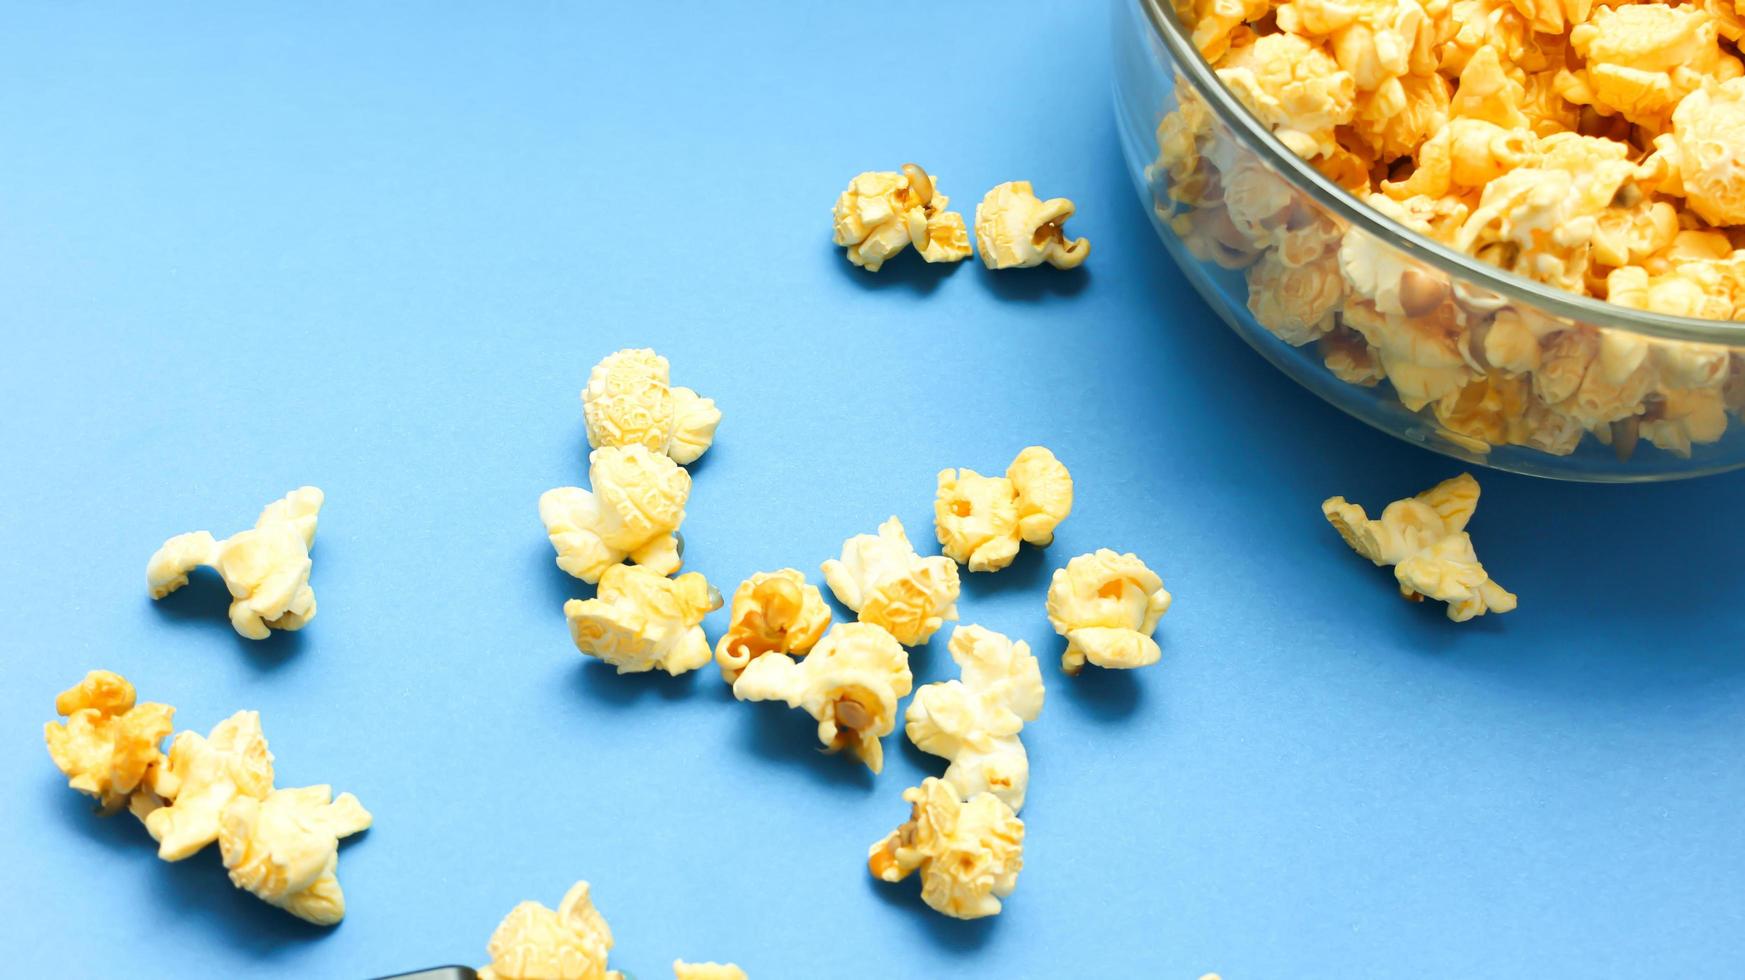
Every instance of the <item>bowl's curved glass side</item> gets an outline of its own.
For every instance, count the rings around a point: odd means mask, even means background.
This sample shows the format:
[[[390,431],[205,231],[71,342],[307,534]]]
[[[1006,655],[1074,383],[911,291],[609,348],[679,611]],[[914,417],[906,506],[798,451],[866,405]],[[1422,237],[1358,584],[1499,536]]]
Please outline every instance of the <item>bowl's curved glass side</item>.
[[[1653,339],[1624,330],[1576,322],[1488,291],[1423,262],[1372,233],[1346,224],[1293,184],[1206,109],[1191,81],[1179,72],[1135,0],[1115,0],[1114,78],[1117,127],[1130,172],[1168,250],[1215,312],[1270,362],[1341,410],[1400,438],[1469,462],[1539,476],[1588,481],[1646,481],[1701,475],[1745,466],[1745,348]],[[1395,219],[1430,227],[1449,216],[1381,201]]]

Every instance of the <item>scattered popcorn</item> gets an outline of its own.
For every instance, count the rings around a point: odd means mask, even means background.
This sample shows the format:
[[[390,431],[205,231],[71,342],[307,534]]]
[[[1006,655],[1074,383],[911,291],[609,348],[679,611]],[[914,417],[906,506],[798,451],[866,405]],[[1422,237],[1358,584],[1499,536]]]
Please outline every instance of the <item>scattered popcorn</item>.
[[[673,965],[676,980],[749,980],[745,971],[733,964],[722,964],[710,962],[692,964],[676,959]]]
[[[898,702],[913,689],[906,650],[882,627],[869,623],[845,623],[834,626],[802,661],[774,652],[750,660],[733,684],[734,698],[744,701],[780,701],[808,712],[818,723],[818,739],[832,752],[847,748],[875,773],[881,772],[883,755],[880,739],[894,730]]]
[[[50,756],[69,781],[70,788],[96,799],[106,815],[120,809],[145,779],[149,770],[164,759],[159,743],[171,733],[174,708],[158,703],[136,703],[134,687],[122,677],[109,671],[90,671],[80,683],[56,696],[56,712],[67,719],[65,724],[47,723],[43,729]]]
[[[580,651],[614,666],[619,674],[643,672],[659,668],[674,676],[699,668],[710,660],[710,648],[700,623],[707,614],[723,605],[721,595],[698,573],[688,573],[672,580],[642,565],[610,565],[600,579],[595,599],[566,601],[564,611],[574,643]]]
[[[216,840],[233,884],[312,923],[331,926],[344,918],[345,900],[336,875],[338,840],[369,827],[372,817],[349,792],[333,800],[330,786],[275,790],[273,760],[255,711],[239,711],[213,728],[207,737],[186,730],[176,735],[166,756],[157,745],[170,732],[173,709],[162,704],[136,704],[133,686],[109,671],[91,671],[80,684],[56,697],[56,711],[69,719],[64,726],[49,724],[44,728],[50,754],[75,789],[99,799],[108,814],[125,804],[158,843],[158,857],[168,861],[185,860]]]
[[[1177,11],[1221,81],[1285,145],[1364,204],[1431,240],[1528,279],[1627,307],[1703,319],[1745,321],[1745,64],[1737,52],[1745,21],[1734,0],[1689,4],[1575,0],[1178,0]],[[1345,224],[1286,179],[1225,126],[1189,84],[1180,83],[1156,133],[1158,158],[1147,170],[1158,218],[1196,259],[1243,271],[1252,321],[1295,347],[1314,342],[1329,374],[1356,386],[1389,385],[1400,406],[1423,417],[1423,429],[1473,455],[1512,445],[1563,456],[1591,437],[1628,459],[1639,441],[1678,456],[1723,438],[1740,411],[1727,396],[1738,357],[1714,357],[1708,345],[1657,341],[1660,348],[1693,348],[1690,358],[1655,356],[1591,371],[1604,330],[1516,303],[1451,278],[1414,249]],[[1681,374],[1680,360],[1709,365],[1713,373]]]
[[[935,508],[937,534],[945,555],[977,572],[996,571],[1012,563],[1022,540],[1042,548],[1052,542],[1054,530],[1071,512],[1073,487],[1069,472],[1048,449],[1034,445],[1021,451],[1002,477],[986,477],[968,469],[940,471]]]
[[[173,536],[148,560],[147,577],[151,598],[159,600],[185,585],[193,568],[203,565],[216,569],[233,597],[229,614],[234,630],[248,639],[265,639],[271,629],[298,630],[315,617],[316,599],[308,581],[311,568],[309,553],[316,532],[318,512],[324,500],[321,489],[305,486],[266,506],[253,528],[218,542],[207,530]]]
[[[951,761],[943,777],[964,800],[989,791],[1016,812],[1023,808],[1029,773],[1027,754],[1018,736],[1024,724],[1035,720],[1044,705],[1044,690],[1038,663],[1025,643],[973,624],[955,628],[949,644],[950,653],[961,669],[962,679],[927,684],[920,688],[906,711],[906,734],[918,748]]]
[[[622,980],[622,974],[607,969],[607,957],[614,944],[610,929],[590,899],[588,883],[582,880],[569,889],[556,911],[532,900],[515,905],[493,933],[486,949],[492,961],[478,971],[480,980]]]
[[[683,520],[691,485],[689,474],[668,456],[651,452],[642,445],[601,447],[590,454],[590,491],[568,486],[544,492],[539,501],[540,518],[557,553],[558,567],[590,584],[599,582],[609,568],[629,560],[663,576],[675,573],[682,565],[677,531]]]
[[[670,385],[668,360],[649,349],[624,349],[609,355],[593,367],[582,395],[588,440],[591,448],[639,446],[686,466],[709,449],[722,415],[711,400],[688,388]]]
[[[813,648],[831,623],[831,614],[818,588],[806,582],[802,573],[795,569],[785,568],[772,573],[756,573],[741,584],[732,597],[730,625],[715,647],[715,658],[727,683],[732,684],[750,661],[767,653],[803,656]]]
[[[951,785],[931,776],[902,795],[913,806],[910,819],[869,850],[868,869],[879,881],[899,882],[918,870],[921,876],[923,902],[942,914],[959,919],[975,919],[1000,913],[1003,899],[1013,892],[1022,864],[1024,825],[1009,806],[991,793],[980,793],[963,803]]]
[[[827,583],[838,600],[857,613],[860,621],[881,626],[904,645],[911,646],[926,643],[945,621],[957,619],[956,604],[960,586],[956,563],[946,556],[920,557],[915,551],[899,519],[894,516],[878,528],[878,535],[859,534],[846,540],[841,559],[826,560],[821,567]]]
[[[1076,677],[1086,662],[1107,668],[1130,669],[1157,663],[1162,651],[1151,634],[1172,603],[1172,596],[1164,589],[1161,578],[1133,554],[1119,554],[1107,548],[1093,553],[1079,556],[1054,573],[1047,596],[1047,614],[1052,627],[1069,642],[1061,660],[1063,672]]]
[[[1074,214],[1074,203],[1064,197],[1043,201],[1037,198],[1029,181],[1015,181],[998,185],[987,193],[977,208],[975,225],[977,244],[983,263],[990,269],[1027,268],[1047,263],[1059,269],[1075,269],[1089,256],[1091,245],[1087,238],[1067,241],[1062,225]]]
[[[913,243],[927,263],[958,262],[972,254],[962,214],[946,210],[950,199],[936,191],[936,180],[916,164],[905,164],[901,172],[867,172],[857,175],[839,197],[834,208],[834,243],[846,247],[850,262],[876,273],[885,261]]]
[[[1331,497],[1321,505],[1325,516],[1351,548],[1378,566],[1393,565],[1402,596],[1414,601],[1426,596],[1448,603],[1447,616],[1458,623],[1489,612],[1508,612],[1516,609],[1517,597],[1492,581],[1477,559],[1465,527],[1475,512],[1480,492],[1479,484],[1468,474],[1462,474],[1413,497],[1390,503],[1377,520],[1369,520],[1362,507],[1347,503],[1343,497]]]
[[[235,886],[316,925],[336,925],[345,915],[345,899],[336,874],[338,840],[369,828],[373,818],[350,792],[333,799],[330,786],[320,785],[294,789],[274,789],[262,800],[241,794],[222,810],[218,836],[223,862]]]
[[[165,861],[183,861],[217,839],[222,813],[233,800],[243,796],[263,801],[271,791],[274,779],[273,757],[260,726],[259,715],[253,711],[239,711],[214,727],[207,737],[187,730],[176,734],[165,762],[153,768],[149,798],[142,798],[133,810],[159,845],[158,856]]]

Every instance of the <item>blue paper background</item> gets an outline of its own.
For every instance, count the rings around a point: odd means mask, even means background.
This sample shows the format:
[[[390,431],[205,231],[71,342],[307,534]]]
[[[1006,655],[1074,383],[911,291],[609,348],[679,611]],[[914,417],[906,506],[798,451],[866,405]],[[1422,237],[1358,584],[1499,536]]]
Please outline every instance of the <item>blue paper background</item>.
[[[619,941],[614,965],[656,979],[673,957],[735,959],[756,977],[984,977],[1727,976],[1745,971],[1741,902],[1745,479],[1735,475],[1675,486],[1577,487],[1489,473],[1474,530],[1481,556],[1522,601],[1519,612],[1455,627],[1346,550],[1316,510],[1334,492],[1375,507],[1459,470],[1339,415],[1279,376],[1218,323],[1169,265],[1122,168],[1111,119],[1104,4],[901,2],[873,4],[9,4],[0,15],[0,454],[0,788],[0,932],[19,975],[358,976],[484,958],[485,939],[509,907],[589,878]],[[1034,762],[1025,868],[1005,915],[973,924],[945,920],[863,871],[865,848],[905,816],[900,790],[940,767],[896,738],[881,778],[814,751],[812,724],[796,711],[733,703],[715,672],[619,678],[571,649],[559,606],[586,588],[556,570],[534,511],[541,490],[584,480],[579,384],[595,359],[625,345],[653,345],[726,413],[716,446],[698,466],[686,530],[691,565],[727,590],[754,569],[816,564],[894,512],[928,545],[934,472],[947,465],[996,469],[1031,442],[1054,447],[1078,478],[1077,506],[1053,547],[965,585],[962,617],[1027,639],[1045,659],[1049,706],[1025,737]],[[260,709],[284,786],[329,781],[374,809],[376,828],[341,851],[348,920],[320,931],[232,890],[214,853],[166,866],[129,817],[99,820],[54,772],[40,741],[54,693],[98,665],[121,671],[199,730],[239,708]],[[966,212],[993,183],[1019,177],[1076,200],[1095,255],[1079,274],[926,267],[908,255],[872,277],[828,247],[830,202],[854,172],[920,160]],[[253,644],[231,634],[214,578],[154,605],[143,589],[144,559],[172,532],[245,527],[263,503],[304,482],[328,492],[314,559],[320,615],[307,631]],[[1041,605],[1049,570],[1099,545],[1140,552],[1176,593],[1157,668],[1063,679]],[[918,683],[953,675],[941,637],[913,657]]]

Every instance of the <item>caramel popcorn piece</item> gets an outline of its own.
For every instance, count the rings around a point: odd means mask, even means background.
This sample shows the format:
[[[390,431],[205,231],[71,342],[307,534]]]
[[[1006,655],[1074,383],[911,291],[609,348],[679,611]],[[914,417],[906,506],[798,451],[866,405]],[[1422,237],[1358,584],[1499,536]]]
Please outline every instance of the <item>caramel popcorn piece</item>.
[[[1093,553],[1078,556],[1054,573],[1047,596],[1047,614],[1052,627],[1069,642],[1062,658],[1062,670],[1069,676],[1076,676],[1087,662],[1106,668],[1131,669],[1158,662],[1162,651],[1151,634],[1173,601],[1159,577],[1134,554],[1119,554],[1107,548]]]
[[[732,684],[751,661],[768,652],[798,657],[808,653],[823,635],[831,622],[831,614],[818,588],[806,582],[802,573],[795,569],[785,568],[772,573],[757,573],[743,582],[732,596],[730,625],[716,646],[715,658],[727,683]]]
[[[164,759],[159,743],[171,733],[174,708],[160,703],[136,703],[134,687],[118,674],[97,669],[88,673],[80,683],[56,696],[56,713],[66,718],[65,724],[47,723],[43,731],[51,758],[68,779],[70,788],[96,799],[105,815],[119,810],[145,779],[150,769]]]
[[[607,960],[614,941],[609,927],[590,899],[588,883],[582,880],[569,889],[556,911],[531,900],[516,905],[493,932],[486,949],[492,961],[478,971],[480,980],[623,980],[623,974],[607,969]]]
[[[895,515],[879,527],[877,535],[860,534],[846,540],[841,559],[826,560],[821,567],[827,583],[838,600],[858,614],[859,621],[879,625],[907,647],[926,643],[945,621],[957,619],[956,604],[960,586],[956,563],[946,556],[920,557],[915,551],[899,519]]]
[[[688,573],[672,580],[641,565],[611,565],[604,571],[594,599],[566,601],[563,609],[573,640],[579,651],[613,665],[620,674],[662,669],[673,676],[700,668],[710,660],[710,648],[700,623],[706,615],[722,605],[721,595],[698,573]]]
[[[839,197],[834,208],[834,243],[846,247],[849,262],[875,273],[885,261],[913,244],[928,263],[959,262],[972,254],[963,215],[947,210],[949,199],[936,191],[936,180],[916,164],[905,164],[901,172],[867,172],[857,175]]]
[[[221,818],[227,806],[241,796],[263,802],[271,791],[274,778],[273,761],[256,711],[239,711],[215,726],[207,737],[187,730],[176,734],[166,760],[153,768],[149,797],[136,796],[134,809],[155,841],[159,842],[158,857],[171,862],[188,858],[219,838]]]
[[[228,613],[235,632],[249,639],[265,639],[271,629],[298,630],[315,617],[316,599],[308,581],[311,568],[309,553],[316,532],[318,512],[324,499],[321,489],[305,486],[266,506],[254,527],[220,541],[204,530],[173,536],[148,560],[147,577],[151,598],[159,600],[185,585],[193,568],[203,565],[216,569],[233,597]]]
[[[1717,20],[1700,6],[1674,6],[1657,3],[1636,3],[1619,6],[1597,6],[1588,20],[1571,28],[1569,46],[1585,60],[1585,67],[1558,74],[1558,92],[1570,102],[1591,106],[1604,115],[1618,114],[1633,123],[1660,131],[1673,108],[1685,97],[1710,83],[1741,77],[1745,66],[1720,48]]]
[[[912,677],[905,648],[882,627],[869,623],[846,623],[833,626],[802,661],[774,652],[752,659],[732,685],[735,698],[744,701],[782,701],[811,715],[817,722],[818,739],[832,752],[847,748],[876,774],[882,770],[882,737],[894,730],[898,702],[912,690]]]
[[[1043,707],[1045,695],[1039,665],[1026,644],[973,624],[955,628],[949,644],[950,656],[959,664],[962,679],[931,683],[921,687],[907,709],[905,731],[910,740],[922,750],[951,762],[942,778],[965,800],[988,791],[1016,812],[1023,808],[1029,773],[1027,754],[1018,736],[1025,723],[1034,721]]]
[[[670,457],[650,451],[642,445],[601,447],[590,454],[590,491],[568,486],[544,492],[539,501],[540,517],[557,554],[558,567],[590,584],[597,583],[609,568],[628,560],[661,575],[673,574],[682,566],[677,532],[683,520],[691,485],[690,475]]]
[[[733,964],[721,964],[713,962],[695,963],[687,963],[682,960],[675,960],[673,966],[676,980],[749,980],[744,970]]]
[[[624,349],[609,355],[593,367],[582,395],[588,441],[592,448],[640,446],[653,453],[666,455],[681,466],[693,462],[709,448],[722,415],[711,398],[701,397],[692,389],[670,385],[668,360],[649,349]]]
[[[1322,504],[1323,513],[1350,547],[1378,566],[1394,565],[1402,596],[1415,600],[1425,596],[1448,603],[1447,616],[1458,623],[1489,612],[1508,612],[1516,608],[1518,598],[1491,580],[1477,559],[1465,527],[1476,510],[1480,491],[1478,483],[1468,474],[1460,474],[1414,497],[1390,503],[1377,520],[1369,520],[1363,509],[1336,496]]]
[[[1001,183],[987,193],[977,207],[975,226],[977,244],[982,260],[988,269],[1028,268],[1047,263],[1058,269],[1071,269],[1081,265],[1090,253],[1091,245],[1087,239],[1066,240],[1063,223],[1074,214],[1075,206],[1068,198],[1058,198],[1042,201],[1037,197],[1028,181]]]
[[[263,800],[245,795],[236,796],[221,812],[217,835],[223,862],[234,885],[313,924],[336,925],[345,915],[345,899],[337,877],[338,840],[369,828],[373,818],[350,792],[333,799],[331,786],[319,785],[294,789],[273,789]]]
[[[1054,530],[1071,511],[1073,486],[1069,471],[1046,448],[1034,446],[1021,450],[1003,477],[987,477],[968,469],[944,470],[939,473],[935,509],[937,534],[945,555],[977,572],[996,571],[1012,563],[1022,540],[1042,548],[1052,542]]]
[[[1002,900],[1013,892],[1022,864],[1024,825],[1009,806],[991,793],[980,793],[963,803],[951,785],[940,779],[929,777],[919,786],[905,790],[902,798],[913,806],[910,819],[869,850],[868,869],[875,879],[895,883],[919,871],[924,902],[937,911],[952,918],[975,919],[1000,913]]]

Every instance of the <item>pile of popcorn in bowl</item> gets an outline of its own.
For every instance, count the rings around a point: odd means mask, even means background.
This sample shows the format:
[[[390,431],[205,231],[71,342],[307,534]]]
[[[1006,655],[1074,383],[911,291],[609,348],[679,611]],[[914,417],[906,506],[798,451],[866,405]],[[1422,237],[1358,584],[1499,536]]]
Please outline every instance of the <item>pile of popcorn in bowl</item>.
[[[1195,0],[1117,0],[1117,103],[1127,155],[1166,242],[1189,278],[1242,336],[1313,391],[1380,428],[1451,455],[1508,469],[1576,479],[1629,480],[1691,475],[1745,466],[1745,324],[1745,238],[1745,66],[1738,49],[1745,19],[1729,0],[1685,5],[1542,0]]]

